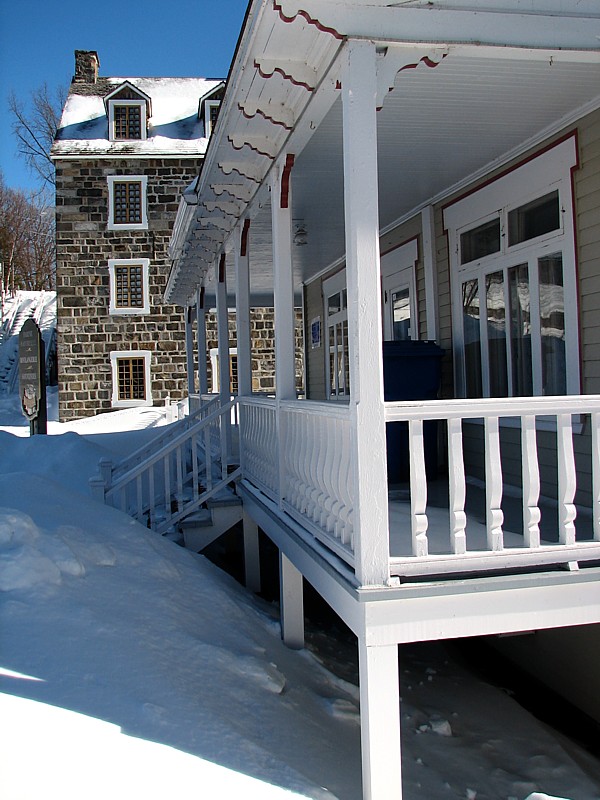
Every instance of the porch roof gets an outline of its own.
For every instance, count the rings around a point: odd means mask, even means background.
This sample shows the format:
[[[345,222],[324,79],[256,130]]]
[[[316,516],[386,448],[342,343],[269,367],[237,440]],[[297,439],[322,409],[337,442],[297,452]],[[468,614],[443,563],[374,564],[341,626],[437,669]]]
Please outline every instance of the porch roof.
[[[292,249],[296,289],[329,266],[343,259],[345,251],[340,57],[347,38],[371,39],[378,47],[378,99],[379,215],[382,232],[426,205],[518,155],[600,104],[600,11],[595,0],[580,2],[574,15],[561,0],[537,0],[534,11],[522,0],[440,0],[433,6],[423,0],[397,5],[375,0],[252,0],[229,76],[225,95],[196,189],[182,203],[171,246],[173,265],[166,292],[166,301],[187,305],[200,284],[205,285],[209,302],[218,258],[225,249],[229,273],[233,260],[230,250],[245,215],[251,220],[249,246],[252,303],[256,305],[272,303],[271,223],[269,181],[274,164],[285,169],[286,157],[293,154],[291,205],[295,231],[305,233]]]

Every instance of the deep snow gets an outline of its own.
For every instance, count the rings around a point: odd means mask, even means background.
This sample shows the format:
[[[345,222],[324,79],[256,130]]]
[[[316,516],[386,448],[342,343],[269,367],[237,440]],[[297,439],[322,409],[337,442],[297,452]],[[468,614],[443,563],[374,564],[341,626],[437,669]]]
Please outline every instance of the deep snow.
[[[117,457],[153,435],[166,418],[163,409],[127,410],[67,424],[49,423],[49,436],[30,437],[15,396],[0,398],[0,742],[0,796],[5,800],[70,800],[74,798],[258,798],[300,797],[357,800],[361,797],[358,692],[355,682],[336,676],[321,663],[318,653],[288,651],[280,641],[276,606],[254,597],[205,559],[147,531],[128,517],[91,499],[87,483],[102,455]],[[600,798],[597,763],[531,716],[509,696],[479,679],[455,662],[440,643],[401,648],[404,799],[537,800],[549,796],[581,800]],[[344,661],[348,643],[329,640],[327,664]],[[49,417],[56,419],[53,390]]]

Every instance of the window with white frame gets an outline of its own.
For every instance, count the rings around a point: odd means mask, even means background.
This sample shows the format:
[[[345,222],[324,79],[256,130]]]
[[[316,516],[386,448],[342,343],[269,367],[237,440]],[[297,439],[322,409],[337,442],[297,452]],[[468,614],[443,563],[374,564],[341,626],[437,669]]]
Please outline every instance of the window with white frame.
[[[109,115],[110,141],[135,140],[144,140],[147,138],[146,115],[146,103],[135,100],[113,100],[108,103]]]
[[[445,208],[444,223],[449,236],[453,310],[453,339],[457,395],[467,397],[547,396],[580,393],[576,265],[571,173],[577,163],[576,140],[571,136],[518,167],[508,172]]]
[[[108,176],[109,210],[108,228],[114,230],[118,229],[131,230],[148,228],[147,209],[147,176],[118,176]]]
[[[347,304],[346,270],[344,269],[323,282],[324,315],[328,349],[328,355],[326,364],[328,393],[329,399],[341,399],[349,397],[350,391],[348,327]]]
[[[130,351],[114,351],[110,353],[112,377],[112,406],[118,408],[152,405],[150,374],[151,352],[147,350],[134,350]]]
[[[220,106],[220,101],[216,100],[206,100],[204,104],[204,113],[205,135],[206,138],[210,138],[216,124]]]
[[[149,259],[145,258],[138,259],[109,259],[110,304],[109,309],[109,314],[150,314],[149,289]]]

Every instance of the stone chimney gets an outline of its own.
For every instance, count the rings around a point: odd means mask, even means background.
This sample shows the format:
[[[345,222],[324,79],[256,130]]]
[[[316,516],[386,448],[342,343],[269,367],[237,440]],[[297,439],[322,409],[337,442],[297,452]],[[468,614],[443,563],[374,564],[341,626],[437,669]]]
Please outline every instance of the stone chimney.
[[[73,79],[73,83],[91,83],[95,84],[97,81],[100,62],[96,51],[75,50],[75,73]]]

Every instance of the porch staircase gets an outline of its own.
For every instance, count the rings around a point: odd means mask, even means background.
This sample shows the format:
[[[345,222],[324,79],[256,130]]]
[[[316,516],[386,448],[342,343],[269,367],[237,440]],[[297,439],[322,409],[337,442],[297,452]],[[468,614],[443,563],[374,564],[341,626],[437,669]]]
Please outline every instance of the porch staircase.
[[[241,520],[243,508],[234,488],[240,473],[239,465],[231,462],[231,443],[235,438],[235,426],[230,425],[235,399],[222,403],[218,395],[203,402],[197,410],[183,419],[170,425],[149,444],[142,447],[117,464],[105,459],[99,463],[99,474],[90,480],[92,494],[106,503],[127,513],[146,527],[198,553]]]

